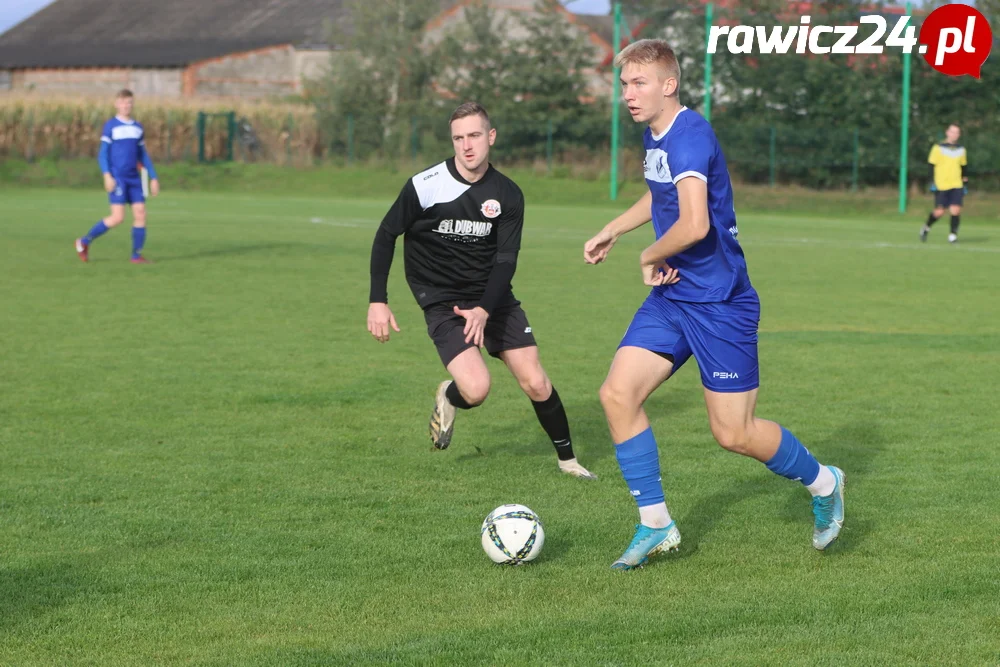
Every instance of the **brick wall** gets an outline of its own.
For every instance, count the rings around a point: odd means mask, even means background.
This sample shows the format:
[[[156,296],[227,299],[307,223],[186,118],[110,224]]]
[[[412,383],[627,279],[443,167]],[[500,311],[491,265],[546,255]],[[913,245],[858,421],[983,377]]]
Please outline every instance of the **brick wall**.
[[[323,50],[296,50],[288,45],[229,55],[195,63],[183,69],[84,68],[0,70],[0,90],[30,90],[41,93],[76,95],[112,95],[125,86],[140,96],[160,96],[164,97],[197,96],[210,97],[227,96],[251,98],[288,95],[301,92],[303,78],[319,76],[329,66],[330,52]]]
[[[242,53],[234,54],[193,64],[187,69],[184,90],[185,95],[257,97],[293,94],[298,90],[295,51],[291,46],[279,46]]]
[[[82,68],[72,69],[37,69],[15,70],[11,72],[10,85],[11,90],[31,90],[42,93],[97,95],[113,95],[122,88],[130,88],[138,95],[179,96],[181,89],[181,70],[177,69]]]

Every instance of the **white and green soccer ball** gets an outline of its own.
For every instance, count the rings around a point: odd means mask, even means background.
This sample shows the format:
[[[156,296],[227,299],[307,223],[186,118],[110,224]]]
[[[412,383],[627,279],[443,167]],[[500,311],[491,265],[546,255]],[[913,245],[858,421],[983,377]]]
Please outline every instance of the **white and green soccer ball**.
[[[540,553],[544,544],[544,529],[538,516],[528,507],[518,504],[505,504],[492,511],[483,522],[481,530],[482,546],[488,557],[497,564],[519,565],[534,560]]]

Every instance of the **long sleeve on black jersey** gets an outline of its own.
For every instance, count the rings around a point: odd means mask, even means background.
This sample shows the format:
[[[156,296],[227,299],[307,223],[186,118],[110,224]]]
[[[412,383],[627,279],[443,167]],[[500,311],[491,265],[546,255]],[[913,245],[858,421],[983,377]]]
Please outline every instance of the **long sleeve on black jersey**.
[[[371,281],[370,288],[370,303],[387,303],[387,287],[388,277],[393,259],[396,239],[408,230],[422,210],[418,196],[411,180],[408,180],[393,205],[387,213],[376,232],[372,248],[370,268]]]
[[[497,252],[494,264],[490,272],[484,293],[478,305],[491,314],[501,298],[509,291],[515,271],[520,246],[524,214],[524,204],[523,195],[518,191],[510,206],[502,212],[498,221]]]

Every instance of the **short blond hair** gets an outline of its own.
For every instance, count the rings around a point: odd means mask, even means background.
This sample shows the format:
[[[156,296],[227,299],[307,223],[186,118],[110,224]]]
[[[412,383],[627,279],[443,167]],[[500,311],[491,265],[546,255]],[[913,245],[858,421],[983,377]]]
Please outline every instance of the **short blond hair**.
[[[658,64],[664,68],[668,78],[672,77],[676,79],[679,87],[681,76],[680,66],[673,50],[666,41],[659,39],[643,39],[630,44],[617,54],[614,63],[615,67],[622,68],[630,64],[639,65]]]

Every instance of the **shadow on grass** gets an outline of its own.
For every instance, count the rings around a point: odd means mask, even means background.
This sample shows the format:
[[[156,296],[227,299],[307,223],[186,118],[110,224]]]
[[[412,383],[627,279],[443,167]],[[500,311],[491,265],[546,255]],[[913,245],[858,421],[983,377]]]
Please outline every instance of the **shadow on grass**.
[[[179,255],[151,255],[152,261],[157,264],[161,263],[227,256],[235,256],[299,247],[299,244],[289,243],[260,243],[262,244],[240,245],[206,249]]]
[[[7,630],[32,623],[36,619],[49,614],[79,594],[82,588],[77,566],[67,563],[45,563],[22,568],[0,567],[0,629]]]
[[[863,505],[852,504],[852,488],[863,481],[874,469],[876,460],[885,449],[887,442],[876,423],[871,421],[859,421],[843,425],[825,439],[809,446],[821,462],[841,468],[845,474],[845,523],[839,540],[826,551],[832,555],[854,551],[863,544],[867,537],[877,526],[868,516]],[[804,514],[801,503],[798,498],[790,496],[782,515],[795,519],[804,515],[811,521],[811,513]]]
[[[614,458],[615,453],[607,422],[595,388],[593,398],[588,401],[574,401],[566,408],[575,453],[584,466]],[[510,410],[493,414],[490,430],[507,450],[527,456],[536,455],[552,456],[553,447],[535,416],[529,400],[525,397],[519,397],[519,404],[524,410]],[[701,393],[697,391],[673,390],[665,385],[646,402],[647,413],[653,421],[666,416],[675,415],[691,409],[705,409]],[[489,448],[476,448],[456,458],[460,461],[471,460],[490,455]],[[489,399],[479,410],[490,410]]]
[[[697,552],[699,542],[708,535],[731,508],[749,497],[766,495],[785,498],[785,504],[779,513],[781,519],[792,522],[812,522],[810,498],[797,484],[781,484],[779,480],[764,480],[756,476],[698,500],[684,517],[678,519],[684,538],[678,558],[687,557]],[[844,425],[823,440],[806,444],[822,463],[834,465],[844,470],[848,482],[845,489],[865,478],[871,470],[876,459],[885,447],[886,441],[873,422],[857,422]],[[875,527],[874,523],[865,517],[863,508],[858,512],[852,509],[849,493],[846,498],[845,524],[838,542],[829,548],[829,554],[846,553],[858,548]]]

